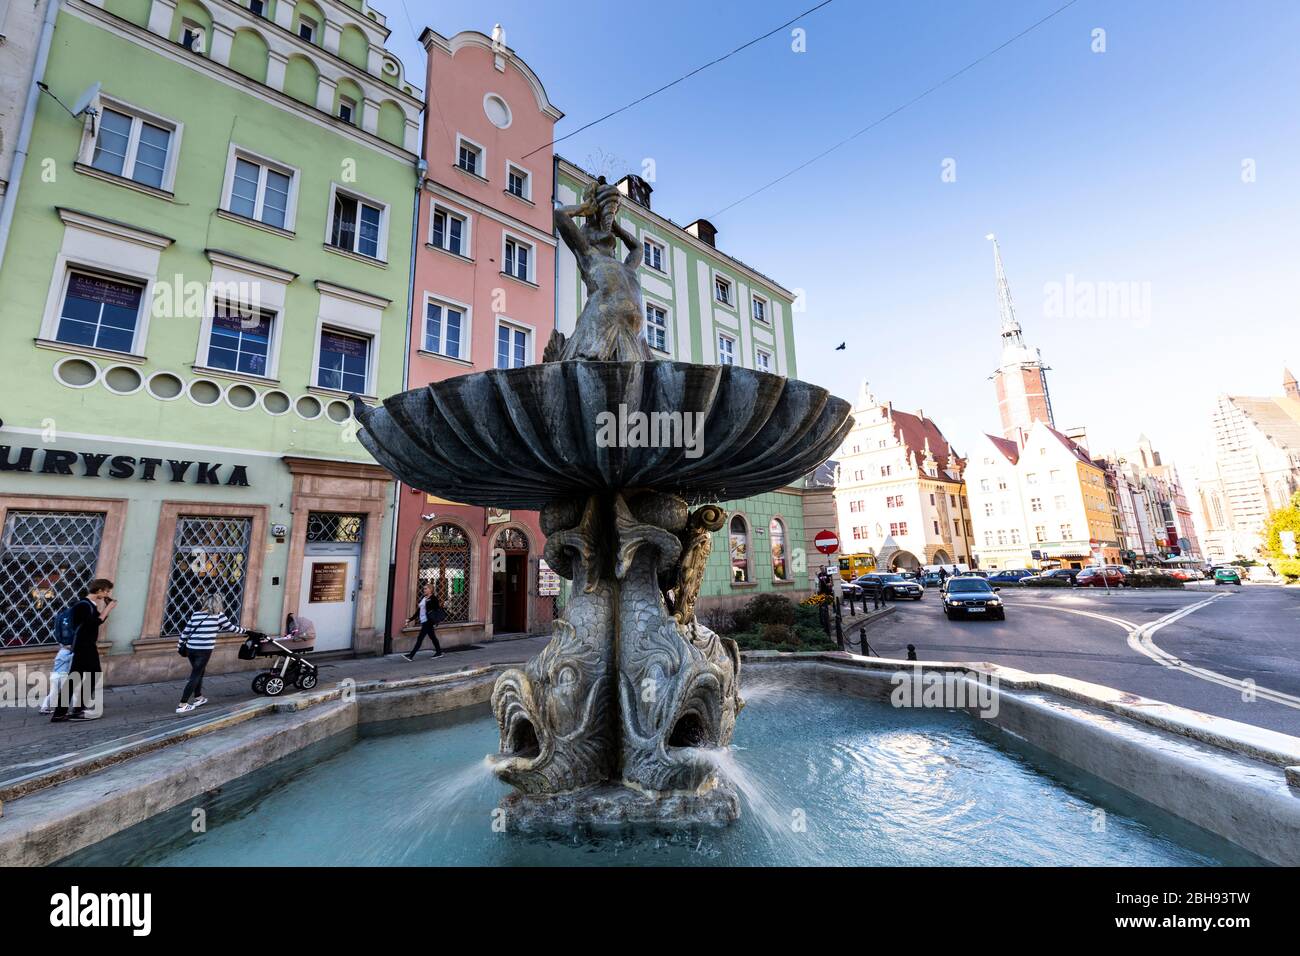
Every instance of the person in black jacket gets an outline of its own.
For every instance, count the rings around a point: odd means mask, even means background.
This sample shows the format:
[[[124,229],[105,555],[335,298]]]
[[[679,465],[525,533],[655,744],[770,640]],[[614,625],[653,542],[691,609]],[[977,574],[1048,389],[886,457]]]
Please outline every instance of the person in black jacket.
[[[98,713],[86,714],[86,704],[90,703],[93,711],[101,689],[100,683],[101,665],[97,644],[100,628],[117,602],[112,598],[113,582],[103,579],[94,579],[89,583],[85,596],[73,606],[73,624],[76,632],[72,647],[72,658],[68,682],[64,686],[50,722],[64,722],[70,719],[97,719]],[[74,702],[70,712],[68,705],[69,700]]]
[[[437,637],[435,627],[445,616],[436,595],[434,583],[430,582],[424,586],[416,611],[407,620],[407,625],[419,620],[420,630],[414,646],[408,655],[404,655],[407,660],[413,660],[426,637],[431,639],[435,658],[442,656],[443,652]]]

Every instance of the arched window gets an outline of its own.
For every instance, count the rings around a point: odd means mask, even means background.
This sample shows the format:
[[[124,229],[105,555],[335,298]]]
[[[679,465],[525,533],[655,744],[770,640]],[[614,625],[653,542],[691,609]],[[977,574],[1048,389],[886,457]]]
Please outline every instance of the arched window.
[[[730,552],[732,583],[746,583],[750,581],[749,565],[748,530],[746,523],[743,517],[735,515],[730,524]]]
[[[785,527],[781,519],[773,516],[769,524],[769,535],[771,555],[772,573],[774,581],[784,581],[789,580],[787,561]]]
[[[434,582],[438,599],[447,615],[446,622],[464,622],[469,620],[470,570],[470,544],[464,532],[453,524],[441,524],[430,527],[421,540],[418,563],[418,586],[421,590],[428,582]]]

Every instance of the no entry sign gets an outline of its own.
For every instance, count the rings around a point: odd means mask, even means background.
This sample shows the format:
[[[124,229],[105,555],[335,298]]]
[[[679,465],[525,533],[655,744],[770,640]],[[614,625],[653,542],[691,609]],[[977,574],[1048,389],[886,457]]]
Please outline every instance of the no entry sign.
[[[828,555],[835,553],[838,549],[839,543],[838,536],[834,533],[828,530],[821,530],[814,538],[814,542],[815,546],[819,552]]]

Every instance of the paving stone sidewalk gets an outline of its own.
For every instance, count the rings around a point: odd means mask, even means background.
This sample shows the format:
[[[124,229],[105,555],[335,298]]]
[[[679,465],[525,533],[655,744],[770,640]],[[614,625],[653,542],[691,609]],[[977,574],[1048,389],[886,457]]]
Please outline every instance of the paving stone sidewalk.
[[[210,702],[184,716],[175,713],[185,680],[107,687],[102,718],[88,721],[70,721],[54,724],[34,708],[0,708],[0,778],[17,771],[137,733],[160,730],[179,721],[225,713],[258,698],[249,687],[256,670],[205,676],[203,690]],[[465,649],[450,650],[438,659],[423,651],[413,663],[398,655],[318,662],[320,677],[318,689],[330,688],[347,677],[358,681],[405,678],[471,669],[494,663],[518,663],[528,660],[544,647],[549,637],[541,636],[484,643]]]

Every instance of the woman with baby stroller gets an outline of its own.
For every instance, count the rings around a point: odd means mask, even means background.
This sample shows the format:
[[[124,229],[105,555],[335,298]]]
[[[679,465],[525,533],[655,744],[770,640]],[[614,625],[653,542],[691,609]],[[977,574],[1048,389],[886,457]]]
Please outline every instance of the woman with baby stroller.
[[[203,676],[215,646],[217,636],[221,633],[251,634],[248,630],[231,621],[224,612],[224,600],[221,594],[214,592],[205,598],[199,608],[191,614],[179,638],[177,648],[180,655],[188,658],[191,668],[191,673],[183,691],[180,704],[176,707],[176,714],[187,713],[208,702],[207,698],[201,695]]]

